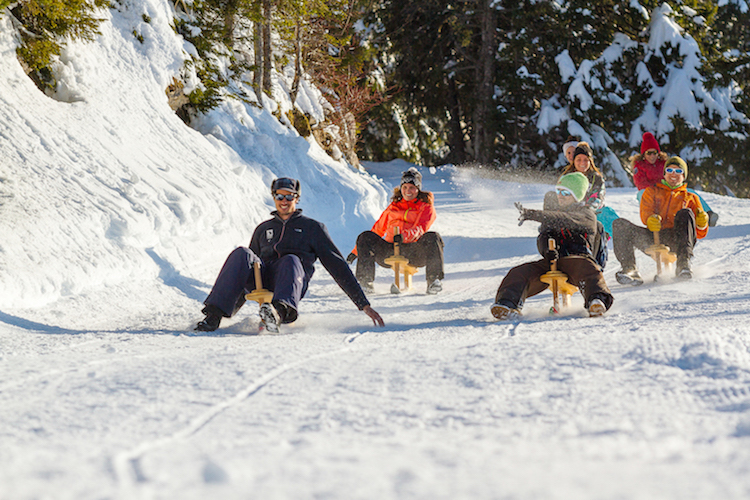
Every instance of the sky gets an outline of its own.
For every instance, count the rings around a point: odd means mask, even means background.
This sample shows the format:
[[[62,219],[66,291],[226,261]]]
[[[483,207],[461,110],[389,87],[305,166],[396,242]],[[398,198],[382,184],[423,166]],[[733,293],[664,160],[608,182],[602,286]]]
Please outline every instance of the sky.
[[[184,125],[167,106],[164,90],[189,50],[169,27],[170,3],[151,0],[131,3],[125,12],[110,11],[97,43],[70,45],[60,61],[65,87],[55,100],[42,94],[19,69],[7,19],[0,19],[0,450],[0,499],[332,498],[633,499],[749,498],[750,494],[750,260],[750,201],[702,192],[721,219],[696,246],[693,281],[676,283],[668,274],[654,283],[655,264],[641,253],[637,261],[647,283],[640,287],[620,286],[613,277],[619,267],[612,254],[604,272],[616,302],[603,318],[588,318],[579,295],[560,316],[549,316],[550,292],[528,299],[521,321],[497,322],[489,313],[498,284],[511,267],[536,258],[536,223],[518,224],[514,202],[539,209],[548,185],[499,179],[487,170],[444,166],[422,169],[425,188],[435,193],[438,218],[433,227],[445,240],[446,277],[441,295],[426,295],[423,270],[415,276],[413,291],[390,295],[391,272],[379,268],[371,301],[387,325],[375,328],[319,265],[296,322],[277,335],[259,335],[257,306],[249,304],[214,333],[193,332],[203,302],[227,254],[250,239],[253,229],[273,210],[268,185],[275,176],[290,175],[302,179],[302,210],[326,224],[339,248],[346,254],[360,232],[371,227],[408,163],[366,164],[363,172],[337,161],[256,106],[230,102],[203,118],[195,130]],[[638,222],[635,188],[610,188],[606,201],[620,216]],[[145,35],[143,45],[131,35],[135,27]],[[306,89],[306,100],[316,102],[315,89]]]

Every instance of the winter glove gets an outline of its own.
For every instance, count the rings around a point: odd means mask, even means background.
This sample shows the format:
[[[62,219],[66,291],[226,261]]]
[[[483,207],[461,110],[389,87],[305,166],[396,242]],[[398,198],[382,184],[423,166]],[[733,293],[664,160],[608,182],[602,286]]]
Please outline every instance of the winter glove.
[[[652,232],[657,232],[661,230],[661,226],[662,216],[656,214],[650,215],[647,220],[647,228]]]
[[[704,211],[699,211],[696,216],[695,221],[696,219],[696,224],[699,229],[703,229],[707,226],[709,222],[709,218],[708,214]]]
[[[555,249],[548,249],[545,253],[544,258],[549,262],[556,261],[559,257],[559,252]]]
[[[394,235],[393,240],[394,243],[402,244],[403,242],[403,235],[399,234],[398,235]]]
[[[523,207],[520,202],[516,202],[514,205],[519,211],[519,217],[518,221],[519,221],[518,225],[521,226],[526,219],[527,221],[527,214],[528,210],[523,208]]]
[[[357,255],[352,252],[347,256],[346,260],[348,264],[352,264],[357,258]]]

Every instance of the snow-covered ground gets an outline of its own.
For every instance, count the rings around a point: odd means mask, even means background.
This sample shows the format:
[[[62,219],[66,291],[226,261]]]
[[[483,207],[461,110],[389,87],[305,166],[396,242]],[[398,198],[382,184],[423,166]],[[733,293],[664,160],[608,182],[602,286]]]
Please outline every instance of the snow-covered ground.
[[[380,212],[406,163],[369,164],[370,176],[328,159],[319,149],[253,106],[228,105],[206,117],[199,133],[184,126],[167,107],[163,91],[182,49],[168,26],[168,2],[143,1],[153,23],[137,27],[161,41],[141,46],[130,34],[142,11],[112,12],[99,44],[73,46],[64,57],[77,102],[61,103],[43,96],[18,68],[7,24],[0,29],[0,499],[350,498],[581,499],[741,499],[750,497],[750,200],[704,194],[721,220],[697,246],[692,282],[660,281],[633,288],[616,284],[614,256],[604,272],[616,301],[604,318],[587,318],[579,296],[563,316],[549,317],[550,293],[527,300],[522,322],[496,322],[488,312],[496,289],[508,268],[536,257],[534,222],[518,227],[514,202],[537,208],[549,186],[506,182],[450,166],[423,170],[425,188],[436,193],[438,217],[434,227],[445,239],[446,275],[443,294],[426,296],[423,271],[416,276],[414,291],[396,297],[388,292],[391,274],[380,268],[371,302],[387,323],[379,329],[348,300],[321,266],[300,309],[300,319],[277,336],[257,335],[257,306],[248,305],[212,335],[191,331],[205,297],[227,253],[243,244],[272,208],[267,186],[274,176],[288,174],[302,178],[304,211],[326,223],[344,254]],[[607,201],[620,215],[637,221],[635,189],[609,189]],[[656,270],[647,257],[638,255],[644,277]]]

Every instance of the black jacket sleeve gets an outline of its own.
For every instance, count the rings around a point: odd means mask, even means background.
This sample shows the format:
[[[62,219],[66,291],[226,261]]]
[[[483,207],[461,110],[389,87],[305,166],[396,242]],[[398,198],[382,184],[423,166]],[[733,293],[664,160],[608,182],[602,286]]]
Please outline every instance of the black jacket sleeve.
[[[370,304],[345,259],[332,240],[326,228],[322,223],[318,223],[318,228],[315,240],[315,251],[316,255],[324,267],[356,306],[361,310]]]

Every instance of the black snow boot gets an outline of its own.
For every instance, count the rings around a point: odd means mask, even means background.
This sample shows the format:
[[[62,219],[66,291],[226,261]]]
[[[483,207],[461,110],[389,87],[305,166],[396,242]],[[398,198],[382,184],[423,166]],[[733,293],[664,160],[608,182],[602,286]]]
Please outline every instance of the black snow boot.
[[[220,309],[212,305],[206,305],[202,311],[206,317],[196,325],[194,330],[199,331],[207,331],[205,332],[215,331],[219,327],[221,320],[224,315]]]
[[[219,327],[222,317],[218,315],[212,314],[208,314],[205,318],[196,325],[195,330],[208,332],[215,331]]]

